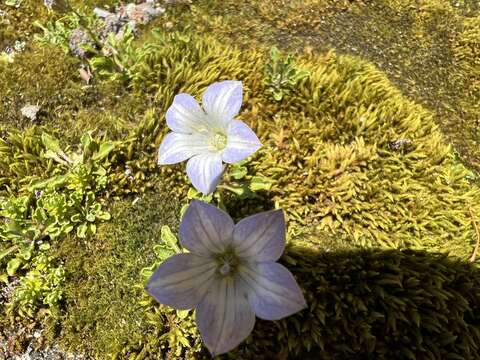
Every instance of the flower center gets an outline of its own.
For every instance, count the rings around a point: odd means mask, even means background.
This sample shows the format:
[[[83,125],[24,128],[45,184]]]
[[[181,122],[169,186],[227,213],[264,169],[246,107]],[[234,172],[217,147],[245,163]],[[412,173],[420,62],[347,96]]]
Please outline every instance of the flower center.
[[[217,255],[216,260],[218,267],[217,267],[219,274],[225,277],[230,276],[234,274],[239,263],[238,259],[234,253],[233,251],[225,251],[227,252]]]
[[[214,134],[211,139],[211,145],[218,151],[219,151],[223,150],[226,146],[227,142],[227,137],[223,134],[218,132]]]

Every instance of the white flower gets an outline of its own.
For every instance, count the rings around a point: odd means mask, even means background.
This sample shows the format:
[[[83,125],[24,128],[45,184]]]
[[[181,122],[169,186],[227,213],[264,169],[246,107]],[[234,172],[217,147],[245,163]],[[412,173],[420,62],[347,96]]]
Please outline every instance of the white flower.
[[[212,205],[199,201],[193,201],[188,208],[182,220],[179,233],[181,245],[191,252],[172,256],[160,265],[149,280],[146,289],[158,302],[179,309],[196,308],[196,322],[204,343],[214,356],[229,351],[239,345],[253,330],[256,316],[266,320],[277,320],[293,314],[306,307],[306,303],[301,291],[291,273],[283,266],[276,262],[284,251],[285,243],[285,224],[282,210],[268,211],[245,218],[235,225],[230,216]]]
[[[194,187],[205,195],[214,191],[221,177],[223,170],[223,162],[232,164],[242,160],[253,154],[261,147],[261,143],[253,131],[244,123],[233,118],[239,113],[242,102],[242,84],[238,81],[222,81],[210,85],[203,94],[202,109],[192,96],[183,93],[175,96],[173,103],[167,111],[166,116],[167,125],[173,131],[167,134],[159,148],[158,161],[160,165],[173,164],[187,160],[187,173]]]

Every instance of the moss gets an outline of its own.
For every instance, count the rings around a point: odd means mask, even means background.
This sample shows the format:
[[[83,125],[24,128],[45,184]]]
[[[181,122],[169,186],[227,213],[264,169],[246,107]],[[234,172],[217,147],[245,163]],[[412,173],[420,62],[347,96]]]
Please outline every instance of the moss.
[[[270,359],[279,356],[294,358],[349,359],[368,358],[421,358],[427,359],[450,358],[474,359],[478,350],[480,319],[478,315],[480,304],[480,273],[476,267],[437,253],[373,249],[367,250],[338,249],[338,239],[322,232],[313,238],[310,243],[288,248],[282,260],[295,275],[304,292],[309,308],[282,321],[268,322],[258,320],[254,331],[244,344],[225,358]],[[58,253],[64,260],[69,279],[66,313],[61,325],[61,342],[67,349],[84,352],[94,358],[137,358],[146,359],[169,358],[202,358],[206,356],[205,349],[200,348],[200,338],[192,322],[192,313],[185,319],[179,318],[174,311],[154,303],[142,290],[145,279],[140,276],[140,269],[154,262],[153,246],[159,242],[158,237],[160,227],[166,223],[175,230],[178,223],[178,203],[165,201],[164,195],[149,193],[134,205],[126,201],[116,203],[112,208],[113,222],[101,226],[95,242],[90,241],[80,244],[74,238],[64,242]],[[317,248],[319,244],[337,243],[337,252]],[[177,348],[175,336],[181,336],[190,345]]]
[[[66,313],[61,325],[62,330],[61,341],[68,348],[103,358],[112,353],[126,353],[142,347],[146,341],[158,336],[158,329],[148,324],[146,315],[139,303],[142,298],[143,289],[140,271],[143,267],[149,266],[154,260],[153,246],[159,243],[160,226],[167,225],[176,228],[178,221],[179,203],[169,197],[157,193],[146,195],[133,206],[130,199],[112,205],[112,221],[99,227],[95,240],[91,239],[80,244],[77,239],[72,238],[65,240],[58,250],[58,255],[64,259],[68,283],[66,289]]]
[[[0,86],[2,94],[2,100],[0,104],[0,121],[4,124],[22,127],[27,125],[32,121],[22,116],[20,109],[27,104],[39,105],[42,109],[38,116],[38,121],[45,121],[45,117],[53,121],[57,114],[63,111],[73,112],[82,106],[88,96],[88,92],[81,83],[78,72],[79,62],[66,54],[60,49],[52,46],[44,48],[35,45],[30,51],[17,55],[13,64],[4,64],[2,70],[3,80]]]
[[[469,87],[471,73],[457,64],[455,49],[458,40],[471,18],[478,15],[480,10],[476,1],[460,1],[424,0],[414,3],[401,0],[385,0],[372,2],[334,1],[288,1],[278,0],[266,2],[253,0],[245,2],[200,0],[195,2],[191,12],[175,12],[170,20],[178,27],[193,27],[196,31],[213,33],[221,42],[228,43],[233,41],[243,48],[278,46],[286,51],[321,53],[332,48],[339,52],[362,57],[371,62],[384,71],[392,82],[410,97],[434,112],[435,120],[449,140],[453,143],[464,162],[478,170],[479,166],[477,123],[478,96],[465,97],[464,89]],[[476,60],[472,57],[464,60],[472,66]],[[472,37],[470,41],[477,42],[478,38]]]
[[[36,20],[45,20],[49,18],[49,15],[46,8],[42,2],[34,0],[23,0],[19,8],[5,5],[4,2],[0,3],[0,9],[5,15],[0,18],[0,53],[6,46],[12,46],[16,40],[24,41],[28,42],[32,37],[35,30],[33,23]]]
[[[258,321],[253,333],[242,347],[226,358],[259,359],[284,358],[315,359],[478,359],[480,335],[478,309],[480,305],[480,294],[479,289],[480,275],[478,268],[436,253],[371,249],[359,251],[352,250],[335,252],[326,252],[303,248],[291,248],[287,252],[289,266],[304,290],[309,308],[284,320],[275,323]]]
[[[166,35],[146,45],[141,63],[133,71],[133,89],[153,97],[160,114],[157,121],[164,123],[164,112],[177,92],[189,92],[198,98],[205,87],[215,80],[233,77],[243,81],[245,89],[245,102],[239,118],[251,124],[265,145],[250,165],[250,173],[265,176],[274,181],[273,189],[262,199],[287,209],[293,234],[308,228],[310,232],[327,229],[333,233],[340,231],[350,234],[355,246],[413,247],[444,251],[467,258],[475,242],[470,207],[476,214],[480,191],[471,183],[476,177],[459,163],[434,122],[432,113],[408,100],[373,66],[356,58],[331,53],[321,56],[305,56],[298,65],[309,70],[312,76],[300,83],[296,92],[280,103],[274,102],[267,96],[262,78],[264,57],[254,50],[239,52],[208,37],[191,36],[188,41],[179,41],[178,37]],[[177,174],[181,167],[164,169],[160,171],[171,173],[165,180],[177,187],[185,188],[185,177]],[[155,145],[149,149],[154,152],[165,132],[161,127],[155,127]],[[405,140],[410,144],[402,148],[392,147],[398,140]],[[152,155],[150,163],[156,161]]]

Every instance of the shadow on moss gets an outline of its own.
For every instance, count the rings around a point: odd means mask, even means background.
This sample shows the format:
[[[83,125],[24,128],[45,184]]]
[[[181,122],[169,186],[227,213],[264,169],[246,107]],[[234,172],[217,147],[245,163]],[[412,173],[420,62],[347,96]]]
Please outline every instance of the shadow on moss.
[[[258,320],[254,333],[240,350],[225,358],[260,359],[387,359],[477,359],[480,341],[480,272],[478,268],[445,255],[420,251],[405,251],[372,249],[368,250],[329,252],[297,247],[289,249],[284,257],[284,262],[294,274],[305,293],[309,308],[291,317],[275,323]]]
[[[293,316],[278,322],[257,321],[254,332],[241,347],[223,358],[240,359],[364,359],[368,358],[421,359],[475,359],[480,342],[480,270],[476,267],[443,254],[420,251],[404,251],[375,249],[326,251],[316,245],[309,247],[302,241],[302,245],[289,246],[281,261],[293,272],[304,291],[309,308]],[[194,324],[192,311],[183,317],[171,309],[157,304],[144,293],[141,269],[155,262],[153,246],[159,243],[159,231],[162,225],[170,225],[175,232],[178,225],[179,203],[156,193],[147,195],[135,204],[125,201],[117,203],[112,208],[113,221],[101,226],[96,240],[79,244],[77,240],[71,239],[60,245],[59,254],[64,259],[68,277],[66,314],[60,325],[62,344],[70,350],[83,352],[92,358],[153,359],[191,359],[208,358]],[[311,244],[335,243],[335,236],[317,235]]]

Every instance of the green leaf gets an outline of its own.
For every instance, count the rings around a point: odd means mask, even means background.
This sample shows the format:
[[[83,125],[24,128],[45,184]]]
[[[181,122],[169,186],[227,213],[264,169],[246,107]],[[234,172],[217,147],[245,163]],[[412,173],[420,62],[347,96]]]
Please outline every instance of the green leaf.
[[[106,221],[110,220],[111,218],[111,217],[110,213],[106,211],[101,211],[103,212],[98,213],[96,217],[99,219]]]
[[[165,225],[161,227],[161,239],[167,246],[171,248],[177,252],[181,252],[181,251],[178,245],[178,240],[177,238],[170,229],[169,226]]]
[[[42,138],[42,142],[47,150],[48,150],[56,154],[62,151],[60,147],[59,142],[57,139],[45,132],[43,132],[41,138]]]
[[[111,151],[115,148],[115,144],[112,142],[106,142],[101,144],[99,149],[97,153],[95,153],[92,157],[92,159],[96,161],[101,160],[107,157]]]
[[[19,249],[19,247],[18,245],[14,245],[1,252],[0,253],[0,260],[1,260],[10,254],[14,252]]]
[[[247,175],[248,172],[246,167],[240,166],[234,166],[231,171],[230,174],[234,179],[239,180],[243,178]]]
[[[40,250],[44,251],[50,249],[51,245],[50,247],[50,244],[46,243],[44,243],[40,245],[39,248]]]
[[[88,213],[86,216],[86,220],[90,222],[94,222],[96,218],[95,214],[91,213]]]
[[[176,310],[176,312],[177,316],[181,319],[185,319],[188,315],[190,310]]]
[[[31,259],[32,255],[33,247],[33,245],[29,245],[31,246],[27,246],[19,251],[19,253],[20,254],[16,255],[22,258],[27,261]]]
[[[81,238],[85,238],[88,228],[86,223],[81,223],[77,228],[77,236],[79,236]]]
[[[29,187],[29,191],[32,191],[49,187],[55,188],[64,185],[67,178],[65,175],[59,175],[43,180],[39,180],[33,181],[31,185]],[[59,159],[62,161],[64,160]]]
[[[154,247],[154,251],[156,255],[162,262],[171,256],[175,254],[175,253],[172,249],[168,249],[161,245],[158,245]]]
[[[22,263],[22,261],[18,258],[12,258],[7,264],[7,273],[9,276],[13,276],[21,265]]]
[[[270,190],[270,189],[272,185],[272,181],[266,178],[258,176],[253,176],[250,185],[250,189],[253,191],[266,190]]]
[[[82,136],[80,141],[82,145],[84,150],[89,149],[90,146],[92,142],[92,138],[90,134],[91,133],[87,133]]]

